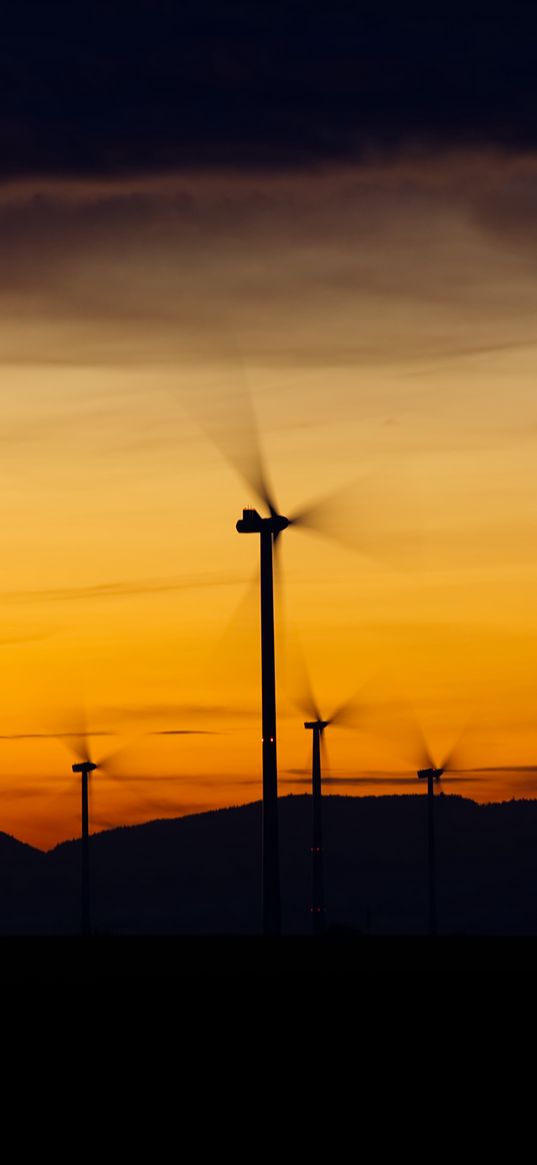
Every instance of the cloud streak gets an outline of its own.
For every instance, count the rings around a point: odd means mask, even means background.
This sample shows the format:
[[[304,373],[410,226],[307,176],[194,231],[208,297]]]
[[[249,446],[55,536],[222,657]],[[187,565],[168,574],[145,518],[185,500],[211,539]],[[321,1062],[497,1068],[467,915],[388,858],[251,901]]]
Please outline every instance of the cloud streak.
[[[262,178],[248,172],[214,178],[204,173],[161,174],[107,183],[39,180],[10,184],[0,198],[0,311],[10,320],[0,340],[0,361],[6,364],[126,364],[189,369],[202,357],[220,379],[237,377],[238,346],[249,360],[275,365],[412,363],[513,351],[535,343],[533,320],[534,289],[527,257],[536,233],[532,208],[537,190],[536,156],[511,158],[497,151],[475,151],[407,157],[313,174],[306,180],[301,171]]]
[[[98,584],[86,586],[0,592],[0,602],[9,603],[59,603],[77,601],[104,600],[140,596],[184,590],[194,590],[216,586],[232,586],[245,581],[240,576],[224,573],[216,575],[202,574],[164,579],[145,579]],[[22,642],[22,639],[16,638],[13,642]]]

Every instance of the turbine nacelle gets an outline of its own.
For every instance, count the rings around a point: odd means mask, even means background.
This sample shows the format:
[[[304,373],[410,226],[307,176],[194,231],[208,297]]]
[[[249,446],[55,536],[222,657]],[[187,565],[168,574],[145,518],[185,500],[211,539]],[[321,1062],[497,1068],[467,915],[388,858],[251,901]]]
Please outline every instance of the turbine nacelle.
[[[77,763],[72,765],[72,769],[73,773],[84,773],[88,774],[93,771],[97,769],[97,765],[89,761]]]
[[[330,723],[330,721],[316,720],[317,721],[304,722],[304,728],[307,729],[322,732]]]
[[[252,508],[245,508],[243,511],[243,517],[236,524],[236,528],[239,533],[261,533],[268,530],[276,537],[285,529],[290,525],[289,519],[272,511],[270,517],[266,518],[262,518],[256,510]]]
[[[430,778],[438,782],[443,775],[444,769],[440,768],[440,769],[431,768],[429,769],[418,770],[417,774],[418,780],[427,780]]]

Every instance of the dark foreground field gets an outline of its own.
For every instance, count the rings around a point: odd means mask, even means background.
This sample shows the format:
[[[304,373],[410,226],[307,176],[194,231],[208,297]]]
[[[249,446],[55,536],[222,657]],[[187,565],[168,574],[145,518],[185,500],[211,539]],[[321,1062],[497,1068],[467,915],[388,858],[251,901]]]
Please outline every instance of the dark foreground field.
[[[7,984],[37,982],[66,984],[112,982],[118,988],[122,983],[153,979],[167,984],[179,979],[227,976],[240,977],[257,975],[308,977],[312,975],[336,976],[338,980],[383,975],[394,979],[404,975],[412,975],[417,985],[432,986],[445,975],[480,977],[492,974],[535,974],[537,970],[537,939],[457,938],[359,937],[355,938],[339,936],[319,940],[290,938],[275,940],[239,938],[92,938],[85,940],[74,938],[13,938],[0,940],[0,982]]]

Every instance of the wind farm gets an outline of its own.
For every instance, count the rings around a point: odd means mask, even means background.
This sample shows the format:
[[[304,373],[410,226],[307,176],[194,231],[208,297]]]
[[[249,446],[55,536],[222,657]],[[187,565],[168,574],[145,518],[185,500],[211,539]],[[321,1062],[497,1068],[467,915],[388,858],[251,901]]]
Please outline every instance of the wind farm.
[[[201,965],[203,940],[252,943],[258,970],[303,943],[305,966],[344,962],[403,965],[410,942],[414,971],[487,938],[537,941],[537,779],[535,701],[537,669],[536,265],[537,135],[533,118],[537,16],[532,7],[460,16],[447,5],[417,16],[389,0],[382,12],[351,6],[250,5],[196,5],[54,6],[33,1],[6,12],[0,143],[1,576],[0,581],[0,945],[23,951],[18,939],[69,939],[88,964],[118,938],[178,939]],[[297,647],[313,683],[296,681]]]
[[[332,500],[302,510],[292,518],[281,517],[272,495],[265,486],[266,472],[259,454],[258,473],[249,477],[250,484],[262,482],[257,491],[271,516],[263,518],[252,508],[245,508],[237,526],[238,533],[254,533],[260,537],[260,568],[261,596],[258,635],[260,642],[261,702],[260,724],[262,735],[261,764],[261,829],[257,844],[261,891],[259,916],[253,932],[262,933],[267,940],[284,934],[304,934],[304,918],[308,910],[311,916],[313,935],[318,938],[330,932],[326,912],[323,813],[327,812],[323,804],[321,759],[325,730],[331,726],[356,727],[363,720],[371,730],[371,715],[365,714],[365,697],[360,694],[342,702],[324,719],[313,695],[307,669],[302,661],[302,694],[295,703],[312,718],[302,725],[312,736],[311,803],[312,825],[309,850],[311,857],[311,893],[308,906],[303,902],[303,918],[297,922],[296,909],[293,923],[282,924],[280,877],[281,864],[279,818],[282,803],[278,793],[276,746],[277,736],[273,558],[274,550],[279,551],[279,537],[288,527],[301,524],[313,526],[315,517],[322,513],[321,531],[326,532]],[[460,766],[461,744],[450,748],[441,764],[436,766],[427,745],[422,731],[403,702],[387,703],[384,711],[381,703],[374,711],[376,737],[395,737],[401,750],[411,751],[416,763],[421,766],[417,771],[417,779],[427,784],[427,800],[426,829],[423,820],[422,853],[427,853],[428,889],[428,912],[423,931],[433,938],[438,934],[435,786],[449,773],[458,772],[457,780],[480,781],[485,770]],[[72,772],[81,778],[81,802],[79,923],[69,922],[64,906],[56,913],[49,887],[39,911],[40,921],[48,915],[52,932],[58,927],[68,933],[72,927],[87,938],[93,933],[100,933],[99,922],[94,922],[90,851],[95,853],[97,870],[99,865],[99,847],[90,844],[89,785],[99,770],[106,774],[115,753],[94,762],[89,736],[116,735],[108,729],[94,733],[88,732],[86,716],[78,717],[76,726],[59,733],[13,733],[12,740],[36,739],[41,742],[48,736],[61,740],[74,750],[78,759],[72,766]],[[379,933],[415,933],[415,906],[411,894],[405,908],[400,908],[399,922],[392,914],[388,924],[378,907],[372,909],[369,900],[376,893],[369,888],[361,888],[360,906],[349,908],[348,893],[339,886],[339,904],[333,888],[329,894],[331,915],[336,921],[344,908],[345,928],[358,934],[365,932],[371,934],[373,917]],[[145,735],[173,739],[212,736],[212,730],[185,727],[151,728]],[[161,905],[166,902],[166,910],[176,916],[177,933],[183,933],[185,904],[176,900],[170,905],[169,892],[161,890]],[[217,933],[236,933],[224,906],[220,920],[210,911],[208,924]],[[227,859],[221,857],[216,871],[206,851],[203,858],[209,864],[206,873],[216,897],[216,882],[222,875]],[[190,920],[187,933],[198,934],[200,921],[196,916],[199,905],[194,894],[189,905],[195,914],[186,913]],[[27,903],[18,923],[33,933],[37,927]],[[335,778],[337,789],[356,788],[356,779],[342,774]],[[104,925],[121,933],[125,925],[120,916]],[[399,781],[408,779],[394,774],[383,779],[395,789]],[[252,924],[252,915],[249,923],[235,921],[238,933],[247,933]],[[139,800],[143,802],[152,778],[138,778],[145,786]],[[398,810],[392,803],[402,799],[390,797],[392,822],[397,818]],[[186,877],[180,892],[181,898],[189,894],[189,881]],[[294,871],[299,863],[299,848],[297,844],[292,860]],[[389,874],[394,888],[399,875],[392,868]],[[53,881],[58,906],[62,899],[57,883]],[[138,922],[129,924],[144,931],[141,913]],[[103,923],[103,887],[99,911]],[[174,930],[174,923],[168,919],[164,928]],[[136,906],[131,903],[130,910],[136,918]],[[376,784],[378,775],[372,774],[371,783]],[[360,863],[361,855],[358,849],[354,857]],[[334,782],[334,777],[325,775],[325,781]],[[252,891],[256,879],[250,874]],[[260,441],[256,431],[256,444],[259,451]],[[254,834],[250,839],[250,848],[255,843]],[[341,880],[337,876],[333,880],[335,886]],[[343,924],[334,921],[335,930]],[[200,814],[200,825],[206,815]],[[194,710],[185,708],[190,716]],[[181,846],[179,831],[177,845]]]
[[[96,585],[72,600],[101,615],[106,606],[185,604],[201,602],[212,651],[186,669],[184,695],[162,701],[163,675],[138,653],[139,682],[150,678],[156,694],[131,709],[113,669],[104,667],[93,681],[100,696],[99,731],[89,730],[87,713],[62,720],[62,730],[5,732],[4,745],[21,748],[59,740],[76,752],[72,772],[80,779],[79,839],[49,850],[37,884],[28,875],[22,898],[4,907],[3,933],[80,934],[87,940],[100,934],[259,935],[265,939],[394,936],[496,933],[497,925],[533,934],[530,902],[512,924],[503,906],[496,917],[490,869],[469,917],[452,891],[461,822],[472,802],[456,796],[451,817],[438,790],[446,779],[461,781],[486,805],[495,773],[511,771],[487,758],[487,732],[479,728],[443,750],[443,762],[436,763],[409,700],[406,651],[403,672],[385,654],[390,680],[378,680],[376,698],[362,689],[323,714],[313,694],[308,666],[302,658],[299,696],[287,687],[290,655],[297,655],[308,579],[320,577],[309,596],[331,623],[331,636],[321,644],[338,658],[333,688],[357,688],[353,624],[338,622],[336,597],[348,579],[382,579],[388,599],[422,585],[423,547],[408,522],[408,504],[402,484],[389,474],[362,476],[325,490],[325,497],[282,514],[269,481],[253,392],[240,376],[232,388],[233,411],[228,410],[226,383],[204,386],[193,399],[176,391],[165,399],[173,411],[177,400],[209,453],[217,453],[212,469],[217,482],[233,469],[232,494],[241,480],[257,497],[266,516],[245,505],[235,528],[228,514],[229,555],[234,534],[255,534],[260,544],[257,611],[248,611],[254,593],[251,587],[223,628],[210,625],[215,602],[241,585],[241,568],[233,575],[226,555],[213,576],[189,575],[153,584]],[[234,784],[245,813],[231,808],[229,791],[216,813],[214,799],[184,806],[180,755],[206,752],[216,766],[210,777],[189,777],[190,783],[213,790],[230,747],[244,735],[252,745],[247,780]],[[311,775],[309,781],[309,836],[305,837],[304,795],[296,796],[296,770],[288,745],[301,728],[311,734]],[[119,750],[136,735],[134,769],[114,782],[114,753],[101,757],[90,740],[113,735]],[[341,735],[345,760],[334,769],[322,764],[325,733],[337,728],[365,728],[365,732]],[[367,649],[367,615],[356,623],[361,646],[360,675],[379,668],[379,657]],[[375,852],[363,838],[361,819],[372,815],[371,801],[385,802],[385,812],[375,819]],[[131,866],[139,843],[124,836],[125,810],[131,831],[141,830],[143,886]],[[481,830],[472,818],[475,849],[470,859],[488,869]],[[176,683],[185,669],[183,652],[176,650],[167,665]],[[421,699],[421,708],[437,737],[439,708]],[[282,596],[282,533],[289,544],[286,596]],[[440,672],[433,650],[425,656],[428,687]],[[232,676],[248,665],[248,688],[234,694]],[[320,657],[314,607],[307,652]],[[511,774],[523,789],[534,769],[514,764]],[[324,536],[299,544],[293,560],[295,528]],[[94,818],[88,796],[96,780],[101,812]],[[195,700],[196,685],[211,683],[211,701]],[[189,820],[199,848],[195,867],[188,829]],[[45,601],[69,606],[69,590]],[[11,651],[27,648],[27,640],[18,631]],[[279,775],[276,743],[283,732],[284,748]],[[346,838],[347,817],[355,822],[355,843]],[[224,678],[213,653],[224,649]],[[345,563],[343,575],[334,576],[332,562]],[[73,650],[76,638],[64,655],[72,670]],[[38,639],[39,651],[50,650],[49,641]],[[154,773],[157,747],[163,769]],[[418,782],[426,785],[426,797],[417,794]],[[329,669],[320,667],[323,689]],[[158,832],[175,824],[177,834]],[[159,846],[167,856],[164,875]],[[298,723],[296,706],[308,719]],[[260,757],[252,746],[261,737]],[[113,789],[121,785],[122,805]]]
[[[58,847],[50,851],[49,869],[69,869],[70,908],[57,877],[44,878],[45,896],[36,915],[27,900],[16,924],[30,933],[81,933],[85,938],[102,933],[158,932],[158,918],[166,933],[197,935],[205,924],[208,934],[261,934],[266,940],[310,933],[317,939],[338,933],[442,936],[468,924],[449,900],[450,848],[457,836],[435,791],[450,776],[484,793],[497,765],[488,770],[482,735],[473,759],[467,760],[460,742],[447,748],[441,764],[436,764],[405,692],[390,696],[390,685],[401,686],[401,677],[378,683],[377,701],[362,689],[324,715],[314,697],[305,660],[300,659],[300,695],[286,690],[279,675],[293,653],[300,656],[295,625],[300,619],[286,595],[285,606],[293,621],[283,618],[281,536],[300,528],[323,535],[326,541],[312,540],[311,561],[325,564],[343,553],[350,575],[383,572],[388,559],[391,593],[417,583],[421,566],[415,534],[392,545],[393,527],[405,528],[404,494],[399,487],[389,499],[390,476],[380,479],[380,504],[375,497],[376,481],[371,475],[326,491],[325,498],[282,515],[270,485],[252,391],[240,380],[232,389],[241,424],[221,408],[211,407],[224,389],[212,386],[199,393],[194,406],[188,392],[183,403],[208,448],[217,450],[216,475],[225,474],[227,463],[259,500],[267,516],[246,505],[235,531],[258,536],[260,541],[258,610],[249,618],[244,602],[228,618],[228,632],[215,635],[215,650],[231,636],[234,652],[252,660],[245,713],[230,701],[229,649],[226,645],[224,683],[210,653],[202,667],[217,676],[217,706],[192,703],[191,693],[176,703],[149,702],[130,713],[111,672],[97,682],[109,695],[99,714],[106,721],[97,732],[87,729],[87,714],[74,716],[57,731],[5,733],[5,744],[60,740],[75,752],[74,774],[80,777],[81,819],[77,875]],[[132,897],[110,916],[107,896],[115,897],[109,865],[105,893],[98,838],[110,831],[111,847],[125,844],[120,831],[116,842],[111,814],[91,819],[89,793],[95,779],[103,790],[99,800],[114,800],[114,752],[102,757],[89,742],[95,737],[114,736],[119,749],[136,733],[136,767],[120,779],[123,795],[134,788],[129,807],[136,815],[130,829],[144,829],[161,807],[170,824],[190,819],[181,802],[182,773],[155,777],[140,760],[157,746],[168,754],[217,749],[223,760],[223,744],[238,732],[261,740],[260,758],[252,751],[250,776],[238,795],[245,807],[259,798],[260,818],[253,816],[248,846],[250,871],[239,892],[228,880],[242,852],[224,841],[200,842],[206,874],[187,872],[179,829],[176,853],[168,858],[168,874],[150,908],[143,889],[138,910]],[[337,864],[337,851],[343,844],[344,803],[356,800],[356,810],[386,793],[386,837],[392,836],[400,810],[404,822],[406,799],[413,803],[409,837],[418,885],[406,884],[406,900],[395,906],[401,876],[390,857],[382,875],[370,865],[359,880],[349,872],[346,887]],[[299,726],[293,706],[307,716],[302,728],[311,733],[310,828],[306,845],[281,834],[281,813],[285,822],[299,814],[301,836],[304,831],[302,802],[294,807],[279,787],[276,743],[282,728],[286,745]],[[163,582],[157,586],[95,587],[84,600],[86,606],[128,602],[183,601],[181,584]],[[366,728],[350,747],[355,757],[364,756],[364,763],[327,770],[322,761],[325,732],[337,728]],[[212,586],[186,585],[186,602],[191,590],[202,596],[209,621],[215,598],[236,585],[223,568]],[[330,644],[346,683],[357,681],[352,653],[345,666],[347,631],[335,623]],[[193,809],[201,830],[225,834],[231,820],[223,808],[215,816],[200,803]],[[293,762],[284,755],[281,777],[285,793],[295,785]],[[338,829],[325,846],[325,819],[333,797]],[[426,784],[427,798],[414,796],[407,762],[414,766],[414,781]],[[357,843],[348,867],[360,869],[364,858]],[[218,880],[238,912],[234,914],[218,895]],[[329,569],[324,587],[334,594],[339,584]],[[161,862],[151,844],[152,858],[143,860],[146,882],[152,861]],[[482,892],[482,913],[490,919],[490,905]],[[376,837],[377,853],[385,853],[386,838]],[[289,570],[289,598],[296,602],[292,574]],[[192,886],[204,884],[203,906]],[[220,855],[216,864],[206,848],[211,844]],[[301,552],[292,565],[300,577]],[[480,933],[479,909],[471,925]],[[172,668],[181,672],[181,657],[178,653]],[[246,913],[237,905],[241,896],[249,905]],[[395,744],[396,767],[387,757]],[[124,821],[125,799],[119,813],[118,826]],[[261,699],[251,702],[256,685]],[[384,905],[377,901],[381,882]],[[130,869],[130,886],[138,884]]]

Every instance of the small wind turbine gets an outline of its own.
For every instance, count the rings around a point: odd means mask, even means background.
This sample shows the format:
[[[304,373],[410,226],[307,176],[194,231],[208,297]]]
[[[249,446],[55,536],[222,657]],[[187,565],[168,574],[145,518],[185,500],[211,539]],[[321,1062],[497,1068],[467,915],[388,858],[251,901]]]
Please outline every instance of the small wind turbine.
[[[436,766],[419,726],[416,726],[420,737],[420,745],[419,752],[416,758],[421,767],[417,771],[417,779],[426,784],[427,792],[428,880],[428,934],[435,937],[438,930],[437,897],[437,873],[435,823],[435,788],[446,774],[455,774],[459,772],[470,773],[470,770],[463,768],[458,761],[460,754],[458,745],[453,746],[445,757],[440,766]]]
[[[91,916],[91,885],[89,851],[89,807],[90,775],[97,770],[108,776],[113,776],[109,762],[119,753],[117,749],[94,762],[90,756],[90,734],[85,727],[73,731],[58,734],[58,738],[62,740],[78,758],[72,765],[72,773],[81,775],[81,931],[83,935],[91,934],[92,921]],[[108,732],[93,732],[92,736],[116,735]]]
[[[390,716],[383,727],[383,737],[397,743],[397,749],[414,767],[418,780],[426,786],[427,794],[427,875],[428,895],[427,932],[434,937],[438,931],[435,789],[443,779],[466,783],[482,779],[483,769],[474,769],[465,764],[461,740],[466,735],[467,725],[462,731],[439,765],[435,762],[418,719],[407,701],[398,699],[392,703]]]
[[[89,816],[88,793],[88,778],[90,773],[96,770],[98,765],[88,760],[72,764],[72,772],[81,774],[82,824],[81,840],[82,844],[81,852],[82,856],[81,877],[81,929],[83,935],[89,935],[91,931],[90,891],[89,852]]]
[[[355,726],[355,716],[358,710],[358,697],[354,696],[337,707],[328,719],[322,718],[310,686],[305,669],[303,678],[306,682],[308,690],[306,695],[297,703],[312,719],[304,723],[304,728],[312,732],[312,900],[310,908],[312,915],[312,929],[314,935],[322,934],[325,926],[324,866],[323,855],[322,800],[322,760],[326,761],[324,731],[329,726]]]
[[[318,718],[313,721],[304,723],[304,729],[312,731],[312,845],[311,849],[312,859],[312,901],[311,906],[313,935],[323,934],[325,919],[324,878],[323,861],[321,762],[321,745],[324,730],[330,722]]]

